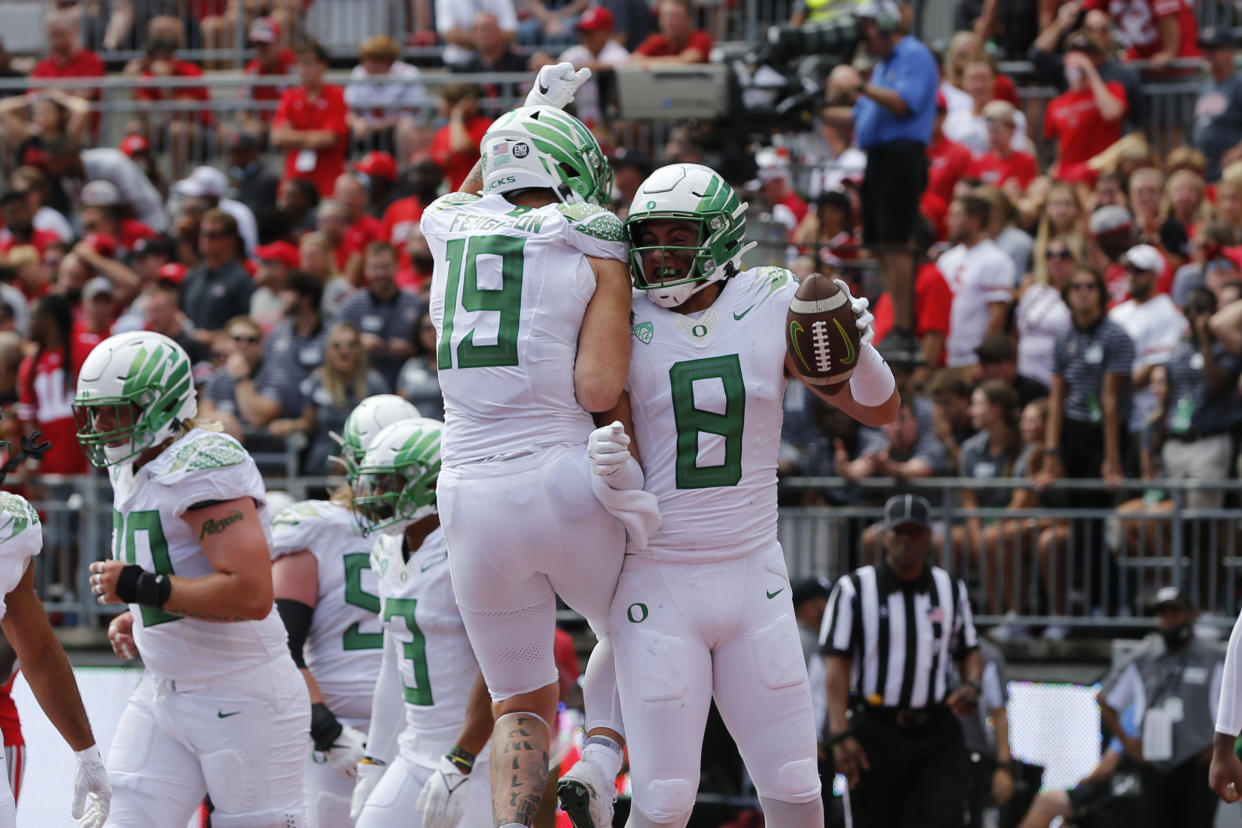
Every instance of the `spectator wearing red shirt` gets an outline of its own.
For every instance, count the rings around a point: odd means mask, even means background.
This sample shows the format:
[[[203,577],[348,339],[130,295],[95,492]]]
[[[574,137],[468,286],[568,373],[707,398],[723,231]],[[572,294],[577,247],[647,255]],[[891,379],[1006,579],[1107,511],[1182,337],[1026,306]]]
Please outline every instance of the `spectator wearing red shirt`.
[[[396,159],[389,153],[377,150],[369,152],[359,161],[352,164],[352,170],[359,175],[366,187],[367,193],[366,213],[380,220],[389,206],[396,198],[396,181],[400,174]]]
[[[1083,34],[1071,35],[1065,57],[1066,74],[1070,89],[1050,102],[1045,113],[1044,132],[1045,138],[1058,140],[1058,158],[1053,169],[1054,178],[1074,182],[1092,182],[1096,175],[1086,166],[1086,162],[1118,140],[1127,108],[1127,100],[1124,89],[1119,82],[1104,83],[1090,57],[1098,50],[1095,43]]]
[[[952,293],[946,281],[934,262],[928,261],[918,267],[915,283],[915,334],[920,343],[921,351],[927,364],[933,368],[943,367],[945,360],[945,341],[949,332]],[[893,320],[893,310],[890,295],[882,293],[876,303],[874,311],[875,344],[879,344],[892,328]]]
[[[356,177],[350,174],[342,174],[336,181],[334,199],[342,203],[347,210],[345,235],[336,250],[338,267],[355,284],[361,275],[362,253],[370,242],[379,240],[382,229],[380,220],[366,213],[368,195],[364,186]]]
[[[31,318],[31,338],[36,346],[35,352],[23,360],[18,373],[19,398],[18,413],[25,435],[38,429],[53,447],[39,462],[39,474],[83,474],[88,470],[85,456],[76,445],[77,428],[72,409],[73,392],[77,374],[86,355],[76,353],[72,339],[72,308],[68,300],[62,296],[49,294],[38,300]]]
[[[248,61],[243,70],[244,74],[258,76],[285,76],[293,73],[296,57],[292,50],[281,45],[281,28],[279,22],[269,17],[255,19],[251,25],[248,38],[256,56]],[[274,85],[252,85],[247,87],[249,96],[255,102],[274,102],[280,100],[284,88]],[[248,113],[248,119],[266,124],[273,118],[273,111],[267,108]]]
[[[808,208],[805,202],[790,186],[790,172],[787,160],[770,149],[758,153],[758,179],[760,183],[760,195],[771,211],[771,216],[773,220],[785,226],[791,234],[807,216]]]
[[[439,168],[433,161],[423,160],[414,165],[409,174],[409,181],[413,194],[393,202],[386,210],[381,221],[380,240],[389,242],[399,251],[401,267],[406,268],[411,265],[405,246],[418,225],[424,208],[435,199],[443,177]]]
[[[46,28],[49,56],[36,64],[30,74],[30,78],[49,79],[80,78],[99,78],[105,74],[104,64],[97,54],[80,46],[76,26],[72,17],[57,13],[50,16]],[[99,100],[99,92],[97,88],[84,87],[67,90],[70,94],[91,100]]]
[[[712,37],[705,31],[691,28],[691,12],[688,0],[660,0],[657,20],[658,32],[650,34],[635,50],[629,62],[638,64],[673,63],[691,64],[707,62],[713,45]]]
[[[80,197],[82,231],[84,235],[103,234],[113,238],[123,253],[128,254],[143,240],[154,238],[158,233],[143,222],[123,217],[124,206],[119,191],[111,182],[103,180],[89,181],[83,188]]]
[[[928,165],[928,182],[927,191],[935,194],[943,203],[946,210],[948,202],[952,199],[955,186],[960,179],[964,177],[972,159],[970,150],[963,145],[947,138],[942,131],[947,112],[947,102],[943,93],[938,91],[936,99],[937,107],[930,141],[927,147]]]
[[[1089,0],[1084,4],[1086,9],[1104,9],[1118,25],[1127,45],[1126,60],[1146,59],[1153,70],[1165,69],[1174,59],[1199,56],[1197,21],[1190,0]]]
[[[1016,128],[1015,109],[1008,101],[995,100],[984,106],[983,113],[987,126],[989,150],[973,159],[966,172],[966,177],[979,180],[986,184],[996,187],[1017,196],[1038,173],[1036,159],[1028,153],[1012,150],[1013,133]]]
[[[192,86],[169,88],[146,84],[138,86],[136,100],[148,102],[190,102],[198,104],[188,111],[172,108],[167,112],[159,112],[147,117],[147,132],[149,136],[163,135],[171,156],[171,172],[174,179],[182,176],[201,128],[209,128],[216,122],[209,106],[210,94],[206,86]],[[175,57],[176,44],[170,40],[156,39],[148,45],[146,58],[138,65],[139,75],[142,79],[187,78],[201,78],[205,72],[197,64]]]
[[[347,108],[342,88],[324,82],[324,75],[328,67],[329,55],[323,46],[313,41],[309,41],[298,48],[296,70],[303,84],[283,93],[272,123],[271,138],[273,144],[286,151],[284,178],[305,178],[313,182],[322,195],[331,193],[335,180],[344,170],[348,144]]]
[[[478,113],[478,89],[471,83],[451,83],[442,87],[439,107],[441,116],[449,121],[438,129],[433,137],[429,152],[430,157],[448,177],[448,190],[456,192],[480,157],[479,148],[482,138],[492,122]]]
[[[21,245],[33,245],[41,256],[49,245],[60,240],[55,232],[48,230],[41,230],[34,227],[30,201],[24,191],[10,190],[0,197],[0,215],[4,225],[0,232],[0,253],[6,253],[14,247]]]

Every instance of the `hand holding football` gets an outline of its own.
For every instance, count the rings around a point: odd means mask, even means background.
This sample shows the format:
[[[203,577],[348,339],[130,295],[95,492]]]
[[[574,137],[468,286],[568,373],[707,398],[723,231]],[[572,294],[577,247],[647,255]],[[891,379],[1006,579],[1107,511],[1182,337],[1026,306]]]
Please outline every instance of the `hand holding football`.
[[[861,333],[858,328],[856,316],[846,295],[831,278],[815,272],[802,281],[790,303],[786,324],[786,344],[793,368],[804,382],[831,392],[836,391],[834,387],[848,380],[854,371],[861,346]]]

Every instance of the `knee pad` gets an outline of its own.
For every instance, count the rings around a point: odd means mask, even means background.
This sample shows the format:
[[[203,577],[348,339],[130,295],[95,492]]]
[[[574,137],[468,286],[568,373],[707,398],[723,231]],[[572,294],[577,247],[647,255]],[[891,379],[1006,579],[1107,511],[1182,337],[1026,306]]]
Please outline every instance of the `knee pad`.
[[[244,772],[244,760],[235,750],[222,750],[203,755],[200,761],[207,790],[216,809],[228,813],[237,813],[244,811],[246,796],[246,778]]]
[[[214,811],[211,816],[211,823],[214,828],[306,828],[306,822],[304,816],[301,812],[284,809],[273,809],[267,811],[238,814],[224,813],[218,810]]]
[[[769,780],[755,780],[761,797],[789,803],[806,803],[814,800],[821,795],[822,785],[816,760],[812,758],[805,758],[786,763],[778,768]]]
[[[682,825],[692,812],[695,800],[697,785],[685,779],[655,779],[648,784],[643,792],[645,796],[635,798],[634,804],[647,818],[656,823]]]

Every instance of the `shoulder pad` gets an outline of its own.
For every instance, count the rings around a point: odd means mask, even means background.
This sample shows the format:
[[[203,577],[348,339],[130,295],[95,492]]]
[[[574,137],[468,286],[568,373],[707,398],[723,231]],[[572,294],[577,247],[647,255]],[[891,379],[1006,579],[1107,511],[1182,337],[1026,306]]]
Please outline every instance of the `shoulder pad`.
[[[745,270],[735,278],[741,280],[746,291],[756,305],[762,303],[782,289],[788,286],[796,286],[798,281],[795,275],[790,271],[782,267],[772,266],[763,266]]]
[[[24,497],[8,492],[0,492],[0,540],[8,540],[16,537],[31,526],[37,526],[40,522],[37,511]]]
[[[273,529],[282,526],[290,527],[320,519],[322,516],[315,501],[308,500],[295,503],[280,512],[272,521]]]
[[[626,241],[623,222],[610,211],[594,204],[578,203],[571,204],[559,203],[554,207],[576,230],[605,241],[618,242]]]
[[[175,448],[166,468],[161,472],[161,476],[188,473],[237,465],[247,460],[247,454],[240,444],[231,436],[216,432],[204,432],[183,442]]]
[[[426,212],[431,212],[449,209],[463,206],[477,202],[481,197],[477,195],[463,192],[452,192],[439,197],[426,208]]]

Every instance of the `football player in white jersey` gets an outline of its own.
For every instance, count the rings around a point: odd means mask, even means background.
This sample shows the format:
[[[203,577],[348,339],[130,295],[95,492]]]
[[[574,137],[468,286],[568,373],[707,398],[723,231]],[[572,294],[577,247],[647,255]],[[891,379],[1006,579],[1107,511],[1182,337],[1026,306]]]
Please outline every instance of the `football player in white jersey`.
[[[218,828],[286,828],[304,825],[302,771],[309,740],[310,708],[306,687],[289,654],[285,629],[274,606],[264,483],[252,459],[235,439],[198,422],[190,359],[175,341],[153,332],[131,332],[110,337],[96,346],[81,367],[73,403],[79,442],[93,464],[107,469],[114,489],[113,559],[91,563],[91,586],[100,603],[127,603],[130,609],[113,620],[108,632],[118,653],[134,649],[144,658],[144,675],[118,721],[107,764],[114,794],[108,825],[117,828],[163,828],[185,824],[207,793],[215,808],[211,821]]]
[[[640,478],[659,501],[662,524],[644,546],[630,542],[614,600],[611,630],[633,782],[632,828],[686,825],[697,794],[703,728],[713,695],[757,788],[769,827],[822,828],[824,820],[817,763],[815,721],[783,554],[777,538],[777,463],[787,365],[784,325],[797,282],[788,270],[769,266],[741,271],[746,206],[720,175],[702,165],[676,164],[656,170],[638,189],[626,221],[635,296],[628,392],[617,411],[632,414],[634,437],[642,448],[641,471],[626,449],[629,437],[616,424],[593,432],[588,449],[594,467],[611,485],[628,486]],[[900,405],[893,377],[870,343],[866,301],[850,299],[863,340],[853,378],[827,400],[862,422],[877,425],[892,419]]]
[[[457,192],[438,199],[422,214],[422,228],[435,260],[429,311],[437,332],[438,375],[446,404],[437,505],[449,546],[452,583],[469,638],[493,700],[492,787],[494,824],[503,828],[531,825],[548,775],[549,724],[556,711],[558,684],[553,652],[556,594],[587,618],[600,640],[587,668],[586,703],[591,749],[614,776],[620,765],[621,724],[608,681],[592,681],[594,674],[613,670],[606,624],[627,528],[596,496],[582,444],[595,425],[590,412],[612,409],[622,389],[628,366],[630,292],[626,245],[620,220],[602,207],[610,197],[611,171],[594,137],[581,122],[551,105],[534,105],[502,115],[483,137],[479,170]],[[542,69],[535,90],[560,107],[589,73],[563,64]],[[612,504],[615,513],[659,519],[651,497],[645,509]],[[594,700],[593,686],[605,686],[608,695]]]
[[[436,484],[439,473],[442,422],[419,418],[390,425],[376,438],[362,465],[353,508],[374,543],[372,567],[378,574],[384,639],[382,665],[373,696],[367,757],[359,765],[355,801],[358,828],[382,828],[397,824],[420,828],[484,828],[492,822],[488,756],[482,753],[493,728],[490,701],[452,592],[447,546],[436,509]],[[472,782],[481,773],[483,782]]]
[[[369,554],[373,542],[360,533],[349,502],[364,450],[387,424],[419,416],[416,407],[396,395],[385,394],[366,398],[352,411],[343,428],[342,459],[348,482],[328,500],[302,500],[277,515],[272,524],[272,575],[276,605],[288,633],[291,654],[306,683],[311,703],[311,736],[314,749],[306,756],[305,779],[307,824],[312,828],[339,828],[350,825],[349,810],[357,763],[364,755],[365,732],[370,718],[370,698],[379,669],[383,637],[376,615],[380,608]]]
[[[33,558],[43,549],[39,513],[23,497],[7,492],[0,492],[0,627],[13,651],[41,708],[74,751],[77,763],[71,812],[81,828],[100,828],[109,814],[111,787],[85,711],[71,666],[51,626],[35,590]],[[0,828],[16,828],[15,799],[6,781],[5,755],[0,752]],[[0,472],[0,484],[5,472],[27,456],[39,457],[51,444],[38,442],[38,431],[22,439],[22,452],[11,459]],[[0,441],[0,446],[8,448],[8,441]]]

